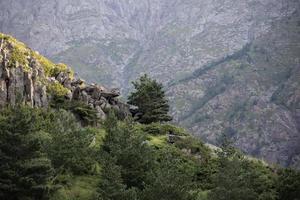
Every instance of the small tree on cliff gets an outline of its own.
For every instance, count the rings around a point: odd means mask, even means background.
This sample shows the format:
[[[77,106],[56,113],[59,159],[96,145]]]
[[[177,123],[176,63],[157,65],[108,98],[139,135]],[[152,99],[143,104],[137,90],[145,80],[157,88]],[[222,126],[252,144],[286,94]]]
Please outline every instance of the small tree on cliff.
[[[130,94],[128,98],[128,103],[138,107],[138,113],[140,113],[138,120],[141,123],[150,124],[148,123],[156,122],[171,121],[172,117],[168,115],[169,107],[168,102],[165,96],[165,92],[163,90],[163,86],[155,80],[153,80],[145,74],[138,80],[133,83],[135,91]]]

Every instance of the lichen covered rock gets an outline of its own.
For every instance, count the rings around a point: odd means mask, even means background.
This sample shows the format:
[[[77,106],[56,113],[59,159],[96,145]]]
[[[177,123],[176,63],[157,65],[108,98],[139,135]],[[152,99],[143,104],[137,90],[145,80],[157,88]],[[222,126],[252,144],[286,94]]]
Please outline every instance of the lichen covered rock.
[[[113,108],[120,113],[126,116],[130,114],[128,106],[120,102],[117,98],[120,94],[119,89],[114,89],[110,90],[98,84],[89,84],[79,78],[74,78],[74,74],[70,68],[63,64],[55,64],[28,48],[22,43],[9,36],[0,33],[0,106],[10,105],[14,106],[18,104],[28,105],[34,107],[47,107],[52,98],[56,96],[62,97],[69,101],[81,101],[93,108],[97,113],[98,119],[105,119],[109,109]],[[13,52],[19,52],[17,54]]]

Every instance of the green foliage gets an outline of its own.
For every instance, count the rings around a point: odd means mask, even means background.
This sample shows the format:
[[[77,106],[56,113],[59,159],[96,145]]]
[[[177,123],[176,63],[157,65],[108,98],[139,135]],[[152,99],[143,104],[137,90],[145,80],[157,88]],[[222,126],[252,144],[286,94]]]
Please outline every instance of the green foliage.
[[[99,199],[111,200],[122,200],[124,199],[133,200],[137,198],[137,191],[143,189],[147,177],[147,173],[153,166],[153,160],[151,149],[145,142],[145,136],[132,126],[131,122],[123,123],[118,122],[116,117],[112,112],[104,124],[107,134],[104,140],[101,151],[103,167],[100,185],[99,186]]]
[[[32,51],[32,53],[31,51],[33,57],[41,64],[44,70],[46,75],[49,76],[51,75],[51,72],[54,67],[55,64],[51,62],[51,61],[37,53],[37,52]]]
[[[153,155],[150,148],[147,144],[145,135],[141,132],[134,128],[131,123],[117,123],[115,117],[109,117],[105,124],[107,135],[104,141],[102,148],[102,153],[105,157],[107,155],[112,158],[116,165],[121,166],[121,173],[124,183],[130,188],[136,188],[143,189],[143,184],[146,178],[146,172],[150,170],[153,164]]]
[[[54,97],[63,97],[67,95],[70,91],[61,84],[57,82],[52,82],[54,83],[49,83],[47,86],[47,93]]]
[[[16,47],[14,47],[12,51],[11,56],[9,59],[9,66],[12,67],[16,67],[16,63],[18,63],[18,64],[23,66],[25,70],[26,69],[28,68],[28,62],[25,55],[24,54],[24,53],[20,48]]]
[[[74,77],[74,73],[67,65],[62,63],[57,63],[59,64],[55,64],[51,69],[49,75],[53,77],[55,77],[61,72],[67,73],[71,76],[69,77],[72,78]]]
[[[141,195],[141,199],[146,200],[155,200],[159,199],[164,200],[169,200],[173,199],[180,200],[188,200],[193,198],[189,191],[194,187],[193,177],[195,170],[194,166],[175,152],[171,150],[167,150],[162,153],[159,158],[159,166],[158,166],[148,174],[150,180]]]
[[[71,112],[81,121],[83,125],[97,125],[99,121],[96,110],[92,108],[88,105],[83,102],[79,101],[71,100],[71,101],[64,98],[66,97],[63,96],[53,96],[53,98],[50,104],[51,107],[57,109],[63,109]]]
[[[86,175],[82,176],[62,175],[59,177],[62,179],[60,183],[64,185],[51,196],[50,200],[93,200],[95,199],[97,195],[96,191],[99,180],[99,177],[95,176]]]
[[[99,199],[141,199],[146,200],[163,199],[167,200],[176,199],[189,199],[193,200],[204,199],[216,200],[225,199],[274,200],[278,198],[276,187],[277,176],[273,171],[260,161],[250,160],[238,152],[225,141],[223,147],[222,151],[219,152],[217,157],[213,157],[210,150],[200,141],[195,140],[191,137],[183,136],[172,146],[165,142],[164,145],[152,145],[154,140],[161,141],[166,140],[157,138],[165,135],[155,135],[150,131],[154,127],[154,133],[159,132],[159,124],[141,125],[128,122],[119,122],[113,114],[105,123],[107,135],[102,146],[102,162],[104,166],[99,187]],[[289,194],[293,191],[297,191],[297,187],[293,187]],[[144,138],[144,134],[148,135],[149,142]],[[287,178],[285,184],[292,181]],[[285,188],[280,191],[286,191]],[[189,154],[186,150],[190,150]]]
[[[278,172],[278,182],[277,187],[279,195],[279,200],[299,200],[300,198],[300,172],[295,170],[289,169],[280,169]]]
[[[65,191],[70,191],[67,187],[69,181],[62,181],[63,174],[77,174],[82,175],[95,174],[99,174],[99,164],[96,160],[96,154],[97,148],[91,144],[99,133],[95,128],[82,128],[72,114],[63,110],[55,111],[29,108],[25,107],[19,107],[15,108],[1,109],[0,121],[0,199],[47,199],[59,186],[64,188]],[[55,195],[63,191],[61,188]],[[87,194],[91,190],[88,189]]]
[[[187,135],[187,134],[184,129],[170,124],[162,124],[157,122],[155,123],[148,124],[144,125],[141,125],[141,130],[146,133],[152,135],[163,135],[172,134],[180,136],[184,136]]]
[[[191,191],[209,187],[211,183],[203,179],[212,176],[213,170],[208,170],[201,167],[200,163],[208,163],[207,159],[203,162],[184,153],[175,146],[171,146],[166,143],[159,148],[152,145],[153,141],[152,137],[167,137],[159,135],[152,135],[148,136],[151,140],[147,142],[146,132],[142,131],[143,125],[132,124],[132,122],[119,122],[114,115],[109,115],[105,125],[107,134],[103,144],[101,153],[102,157],[103,170],[99,187],[99,199],[166,199],[194,199],[195,194]],[[212,167],[211,163],[206,165]]]
[[[24,69],[25,70],[29,70],[29,65],[28,67],[29,61],[28,63],[27,57],[29,54],[31,50],[26,47],[25,44],[22,43],[13,38],[13,37],[0,33],[0,39],[7,43],[9,43],[11,48],[9,48],[11,52],[10,51],[9,64],[8,62],[9,67],[17,67],[16,64],[21,65]]]
[[[12,37],[11,36],[0,33],[0,39],[4,41],[5,42],[10,43],[12,47],[8,65],[11,67],[16,67],[16,62],[26,68],[28,67],[28,60],[26,59],[26,55],[30,50],[26,48],[25,44],[22,43],[18,41]]]
[[[167,113],[169,108],[160,84],[144,75],[140,80],[134,83],[136,90],[130,97],[128,101],[138,106],[142,114],[138,120],[144,124],[133,122],[128,119],[122,122],[111,112],[101,130],[93,125],[99,125],[95,110],[82,102],[66,100],[64,96],[68,93],[62,85],[51,85],[48,89],[53,97],[51,104],[52,110],[33,109],[25,107],[9,108],[1,110],[0,115],[0,199],[16,200],[21,199],[90,200],[94,199],[105,200],[201,200],[238,200],[242,199],[249,200],[299,200],[300,178],[299,172],[288,169],[275,170],[258,161],[248,159],[225,142],[222,150],[216,155],[202,142],[190,136],[181,128],[160,122],[171,120]],[[212,98],[224,90],[232,81],[230,77],[225,77],[216,86],[207,91],[207,99]],[[49,68],[48,74],[56,75],[61,71],[69,69],[64,65],[53,67],[51,63],[40,58]],[[234,118],[236,114],[244,112],[244,103],[231,110],[235,113],[229,113],[230,118]],[[179,138],[172,144],[168,143],[167,137],[169,133]],[[227,137],[233,135],[235,131],[230,127],[224,132]],[[90,125],[95,127],[85,127],[81,125]]]
[[[146,74],[137,81],[133,83],[136,91],[131,93],[128,98],[128,102],[129,104],[137,106],[139,115],[137,121],[147,124],[154,122],[172,121],[172,117],[168,115],[169,107],[167,99],[166,99],[162,84],[160,84],[154,80],[150,79]]]
[[[272,171],[265,167],[262,163],[254,161],[247,159],[241,154],[233,149],[230,145],[225,145],[222,150],[219,154],[219,160],[220,160],[218,173],[214,177],[215,187],[211,191],[210,195],[210,199],[215,200],[224,200],[228,199],[235,200],[245,199],[246,200],[273,200],[277,199],[277,196],[275,188],[275,183],[276,179]]]
[[[175,146],[180,149],[184,149],[191,150],[189,151],[193,154],[201,154],[203,159],[208,159],[208,158],[210,155],[210,150],[206,147],[202,141],[192,137],[188,136],[180,139],[175,142]]]
[[[60,64],[55,64],[46,58],[42,56],[38,53],[30,49],[24,44],[18,41],[14,38],[8,35],[7,35],[0,33],[0,39],[2,39],[6,42],[11,44],[12,48],[9,60],[9,66],[12,67],[16,67],[16,62],[20,65],[26,70],[30,70],[29,66],[29,62],[27,58],[29,56],[33,57],[35,59],[40,63],[43,68],[47,77],[55,77],[61,72],[69,73],[71,78],[72,77],[74,76],[74,72],[64,64],[58,63]]]
[[[93,149],[89,147],[95,136],[95,132],[90,129],[82,129],[76,120],[73,115],[66,111],[62,110],[54,114],[53,122],[56,126],[51,128],[52,139],[49,145],[49,156],[53,164],[56,169],[60,169],[64,172],[71,172],[78,175],[87,174],[91,174],[96,173],[94,170],[94,166],[97,164],[94,159],[95,157]]]
[[[61,72],[69,73],[70,75],[70,77],[72,77],[74,76],[74,72],[66,65],[61,63],[57,64],[55,64],[46,58],[36,52],[32,51],[31,50],[31,55],[40,63],[43,68],[45,72],[46,76],[51,77],[55,77]]]
[[[88,127],[87,126],[86,131],[92,132],[95,136],[93,141],[90,145],[90,147],[92,147],[96,149],[98,149],[103,145],[103,141],[106,136],[106,133],[104,129],[103,128],[95,127]]]
[[[28,108],[19,107],[15,109],[9,108],[1,111],[0,118],[0,198],[9,200],[12,199],[43,199],[48,196],[51,188],[49,182],[53,177],[53,169],[50,161],[46,154],[45,145],[48,141],[49,137],[43,130],[48,123],[43,121],[44,115],[41,111]]]
[[[167,141],[167,136],[165,135],[158,135],[158,136],[156,135],[152,136],[154,135],[150,135],[149,137],[148,135],[149,144],[155,146],[157,148],[165,147],[167,144],[168,146]]]
[[[123,182],[121,174],[121,167],[116,165],[111,161],[107,160],[103,168],[101,180],[98,191],[99,193],[98,200],[133,200],[137,199],[136,193],[135,189],[131,188],[132,189],[127,189],[126,185]]]

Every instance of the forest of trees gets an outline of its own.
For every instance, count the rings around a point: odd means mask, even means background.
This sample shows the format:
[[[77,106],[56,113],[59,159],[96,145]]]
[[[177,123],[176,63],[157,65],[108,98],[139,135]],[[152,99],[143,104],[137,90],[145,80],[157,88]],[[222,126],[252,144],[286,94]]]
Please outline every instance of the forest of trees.
[[[144,117],[138,119],[128,118],[121,120],[112,110],[106,120],[96,126],[92,124],[82,125],[74,114],[60,106],[47,109],[30,108],[25,106],[19,106],[2,108],[0,114],[0,200],[71,200],[75,199],[92,200],[96,199],[101,200],[300,200],[300,172],[292,169],[285,169],[275,166],[270,166],[258,160],[250,159],[231,146],[225,137],[221,150],[213,151],[202,142],[191,136],[181,129],[165,122],[169,120],[167,104],[161,86],[147,77],[142,77],[148,80],[143,87],[136,87],[136,91],[131,96],[130,101],[143,110]],[[159,120],[153,120],[147,106],[154,108],[162,108],[163,112],[156,112],[152,114],[156,116],[160,113]],[[152,101],[137,102],[149,93],[157,98],[154,105],[150,105]],[[169,131],[178,136],[175,141],[169,143],[168,138]],[[79,186],[71,180],[79,179],[88,181],[80,182]]]

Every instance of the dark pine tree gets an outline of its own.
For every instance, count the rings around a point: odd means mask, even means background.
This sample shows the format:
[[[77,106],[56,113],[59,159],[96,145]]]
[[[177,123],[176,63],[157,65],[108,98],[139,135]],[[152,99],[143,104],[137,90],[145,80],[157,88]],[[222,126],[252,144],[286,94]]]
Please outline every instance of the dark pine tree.
[[[128,103],[138,107],[138,111],[139,115],[138,119],[137,119],[140,123],[149,124],[153,122],[158,122],[171,121],[172,117],[168,115],[169,107],[167,99],[166,99],[162,84],[159,83],[155,80],[153,80],[146,75],[144,75],[137,81],[133,82],[134,87],[135,91],[130,94],[128,98]]]
[[[21,108],[11,109],[1,110],[0,121],[0,199],[10,200],[33,199],[47,199],[49,189],[49,181],[53,174],[53,169],[51,163],[43,149],[47,139],[41,129],[43,125],[42,113],[33,109],[27,108]]]

